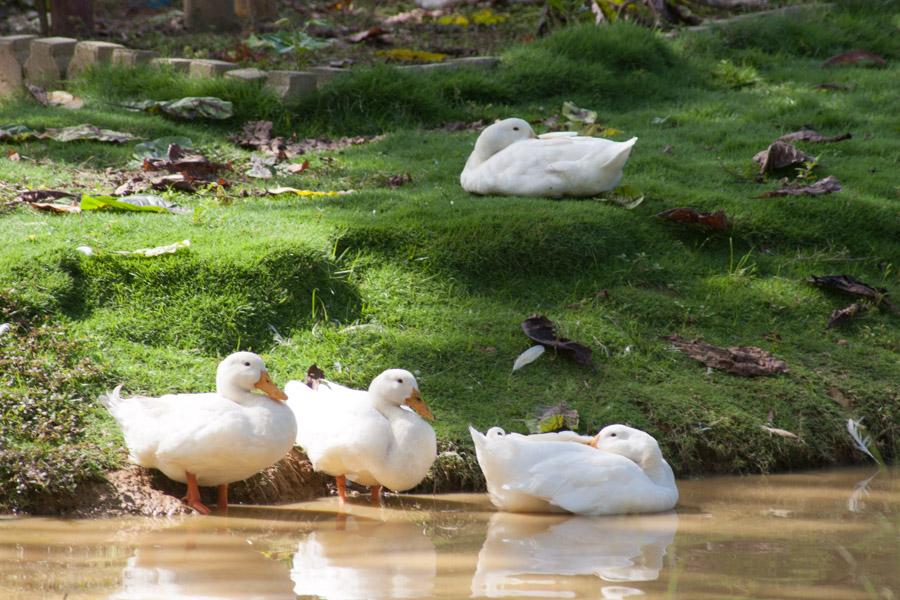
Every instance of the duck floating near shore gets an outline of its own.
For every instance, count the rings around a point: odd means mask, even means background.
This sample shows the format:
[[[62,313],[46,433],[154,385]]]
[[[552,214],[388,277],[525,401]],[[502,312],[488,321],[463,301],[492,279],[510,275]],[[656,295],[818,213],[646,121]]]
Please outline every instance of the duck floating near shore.
[[[158,469],[171,479],[187,484],[186,504],[201,514],[209,514],[210,509],[201,502],[198,486],[218,486],[218,508],[228,507],[228,483],[245,479],[276,463],[293,448],[297,427],[293,414],[284,402],[288,397],[271,380],[263,361],[258,355],[248,352],[238,352],[227,357],[217,366],[216,393],[173,394],[156,397],[139,396],[124,398],[120,395],[121,386],[99,398],[122,429],[132,462],[141,466]],[[265,395],[257,394],[254,390],[262,391]]]
[[[484,434],[470,427],[479,464],[485,476],[491,501],[500,509],[512,512],[567,512],[585,515],[605,515],[660,512],[674,509],[678,499],[678,492],[671,468],[663,458],[656,439],[642,431],[619,424],[605,427],[594,437],[580,436],[571,432],[527,436],[515,433],[507,434],[496,426]]]
[[[579,135],[575,132],[555,132],[537,136],[529,124],[520,118],[510,118],[493,123],[482,131],[460,177],[461,186],[468,192],[484,195],[507,195],[553,197],[588,197],[616,188],[622,177],[622,172],[637,138],[621,142]]]
[[[422,481],[436,458],[436,438],[434,430],[426,421],[435,417],[420,396],[417,381],[411,372],[400,369],[389,369],[377,376],[366,390],[356,390],[322,379],[308,385],[299,381],[289,381],[285,387],[288,397],[287,404],[294,413],[298,426],[296,442],[304,449],[316,470],[335,477],[341,502],[346,500],[346,479],[371,488],[372,502],[379,501],[382,486],[398,492],[410,489]]]

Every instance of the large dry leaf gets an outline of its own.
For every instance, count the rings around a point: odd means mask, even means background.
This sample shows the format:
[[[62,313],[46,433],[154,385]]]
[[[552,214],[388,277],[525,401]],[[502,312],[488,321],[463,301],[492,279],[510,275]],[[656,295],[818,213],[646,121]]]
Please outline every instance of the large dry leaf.
[[[698,340],[687,340],[676,334],[664,338],[672,343],[675,347],[689,356],[711,368],[723,370],[736,375],[751,377],[782,374],[789,371],[787,364],[766,351],[756,347],[735,347],[723,348]]]
[[[57,129],[49,128],[44,131],[39,137],[52,139],[59,142],[66,142],[84,140],[118,143],[123,143],[139,139],[131,134],[100,128],[90,124],[82,124],[82,125]]]
[[[64,213],[78,213],[82,211],[78,205],[66,205],[54,203],[30,202],[27,205],[37,210],[61,214]]]
[[[791,144],[776,140],[766,149],[756,154],[752,159],[760,164],[760,173],[770,173],[785,168],[798,166],[808,161],[813,160],[813,157],[801,151]]]
[[[346,37],[347,41],[355,44],[368,41],[376,41],[390,32],[378,26],[373,26],[368,29],[360,31]]]
[[[842,189],[838,180],[833,176],[829,176],[812,184],[806,185],[791,185],[775,190],[763,193],[760,197],[774,197],[794,195],[821,195],[840,191]]]
[[[535,315],[522,322],[521,327],[526,336],[535,342],[569,357],[579,364],[592,366],[592,353],[591,349],[577,342],[558,336],[556,324],[545,316],[541,315]]]
[[[82,108],[84,105],[84,101],[79,97],[65,91],[52,91],[47,94],[47,101],[50,106],[56,106],[71,110],[76,110]]]
[[[126,103],[122,105],[127,108],[155,113],[161,112],[177,118],[189,120],[204,118],[218,120],[225,120],[233,116],[233,105],[230,101],[226,101],[215,97],[187,97],[168,101],[154,101],[150,100]]]
[[[57,199],[76,196],[75,194],[68,192],[59,190],[39,189],[37,190],[28,190],[23,192],[18,196],[18,200],[25,202],[38,202],[49,199]]]
[[[870,303],[864,301],[860,301],[851,304],[843,308],[834,310],[831,314],[827,326],[829,329],[842,324],[860,315],[865,312],[871,307]]]
[[[412,177],[410,173],[402,173],[404,174],[393,175],[388,178],[387,183],[390,188],[395,188],[403,186],[412,181]]]
[[[271,136],[272,123],[268,121],[253,121],[245,123],[241,133],[228,137],[231,141],[242,147],[257,150],[275,155],[279,161],[287,159],[310,152],[318,152],[339,150],[348,147],[382,139],[383,136],[368,137],[364,136],[345,137],[336,139],[318,138],[297,139],[296,135],[287,138]]]
[[[45,107],[49,105],[49,101],[47,93],[44,89],[38,86],[30,84],[26,84],[26,87],[33,98],[40,104]]]
[[[826,68],[835,66],[846,65],[854,65],[861,64],[879,67],[886,67],[887,61],[881,56],[869,51],[860,49],[856,49],[851,51],[830,57],[821,64]]]
[[[564,401],[554,406],[544,407],[538,408],[532,417],[525,420],[527,427],[532,434],[550,433],[560,431],[573,431],[578,428],[579,420],[579,415],[577,410],[571,407]]]
[[[894,308],[888,298],[888,290],[885,288],[876,288],[847,275],[827,275],[823,276],[812,276],[808,281],[814,285],[853,296],[860,297],[870,300],[877,304],[883,303],[890,308]]]
[[[571,122],[578,123],[585,125],[591,125],[596,123],[597,117],[597,112],[589,109],[579,107],[571,102],[567,101],[563,103],[561,114],[564,118]]]
[[[797,131],[778,137],[779,141],[785,142],[804,141],[816,143],[826,143],[837,142],[853,138],[851,133],[847,133],[835,136],[823,136],[813,129],[805,127]]]
[[[307,370],[305,382],[307,386],[314,390],[318,387],[320,381],[325,380],[325,373],[316,364],[312,364]]]
[[[144,171],[166,171],[172,173],[178,173],[190,178],[203,181],[214,181],[219,171],[229,170],[229,165],[213,162],[200,155],[182,156],[179,147],[175,153],[171,152],[174,149],[170,146],[169,156],[181,156],[175,159],[145,159],[142,167]]]
[[[728,220],[725,212],[721,210],[710,213],[701,212],[694,208],[688,207],[679,207],[666,210],[659,213],[655,216],[665,219],[680,223],[693,223],[710,229],[719,230],[726,230],[728,227]]]

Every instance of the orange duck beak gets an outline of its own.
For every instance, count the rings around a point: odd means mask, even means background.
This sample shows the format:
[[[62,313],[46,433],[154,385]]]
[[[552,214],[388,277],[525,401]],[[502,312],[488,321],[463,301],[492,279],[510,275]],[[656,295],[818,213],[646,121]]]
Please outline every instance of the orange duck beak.
[[[288,397],[271,379],[266,370],[261,373],[260,379],[253,385],[270,398],[276,401],[285,401]]]

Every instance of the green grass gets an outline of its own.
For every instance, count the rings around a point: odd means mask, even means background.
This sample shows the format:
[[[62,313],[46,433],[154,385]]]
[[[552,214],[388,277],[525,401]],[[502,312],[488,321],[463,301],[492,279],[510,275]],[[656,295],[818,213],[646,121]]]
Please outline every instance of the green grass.
[[[247,155],[223,138],[246,118],[273,118],[281,129],[307,134],[388,132],[383,140],[312,159],[312,169],[276,182],[305,188],[358,190],[353,195],[322,199],[261,196],[258,185],[236,184],[223,202],[213,194],[169,194],[193,215],[104,213],[52,216],[19,207],[0,215],[0,303],[18,326],[1,341],[12,347],[33,335],[42,319],[50,319],[73,345],[61,351],[41,345],[36,362],[86,360],[91,373],[68,384],[34,381],[16,365],[0,362],[2,381],[16,381],[0,398],[0,411],[21,433],[5,437],[6,452],[29,457],[13,468],[23,487],[18,496],[3,490],[0,506],[17,507],[46,481],[27,477],[29,466],[63,451],[92,459],[71,477],[88,477],[122,459],[108,450],[119,441],[110,421],[91,398],[120,381],[130,393],[209,389],[218,358],[236,349],[262,352],[278,382],[301,377],[312,361],[341,383],[363,386],[384,367],[413,369],[438,419],[435,426],[444,447],[470,448],[466,425],[522,430],[533,408],[565,400],[578,409],[584,432],[612,422],[627,422],[657,435],[677,473],[749,472],[846,462],[854,456],[843,422],[862,417],[886,458],[898,456],[898,317],[876,309],[840,329],[825,330],[828,314],[850,302],[805,284],[811,274],[847,273],[897,293],[900,226],[897,220],[898,117],[895,113],[898,43],[880,32],[894,15],[885,3],[861,12],[855,4],[825,12],[771,19],[752,25],[687,36],[669,43],[638,27],[574,28],[508,52],[498,72],[417,77],[377,68],[342,78],[300,105],[280,110],[258,89],[217,82],[187,81],[169,73],[98,71],[76,85],[90,103],[78,113],[42,108],[19,100],[0,107],[0,120],[40,127],[88,122],[149,137],[186,134],[208,155],[244,168]],[[458,187],[458,174],[477,134],[422,130],[447,120],[514,115],[543,119],[569,99],[598,111],[603,124],[640,138],[623,180],[646,197],[634,211],[607,202],[472,197]],[[0,179],[35,186],[109,193],[105,168],[127,166],[131,147],[42,141],[16,144],[23,161],[0,160]],[[835,175],[845,189],[830,196],[762,199],[756,196],[778,184],[777,177],[758,184],[752,156],[780,135],[806,124],[828,135],[851,131],[854,139],[836,144],[799,144],[819,159],[814,176]],[[746,379],[707,369],[670,349],[661,337],[673,332],[723,345],[761,345],[789,363],[790,374],[775,378]],[[117,109],[103,103],[132,96],[163,98],[203,93],[234,99],[240,116],[227,124],[183,123]],[[597,366],[587,370],[550,354],[512,375],[512,360],[529,345],[518,324],[535,312],[559,321],[566,335],[593,347]],[[30,439],[18,408],[24,398],[45,398],[50,408],[77,397],[78,432],[67,438]],[[676,205],[726,211],[734,222],[730,231],[711,234],[657,220],[653,214]],[[830,53],[860,46],[882,53],[892,67],[822,70],[818,64]],[[124,258],[112,252],[182,241],[191,239],[190,250],[153,259]],[[757,75],[739,86],[712,75],[724,59]],[[801,444],[761,430],[771,413],[774,425],[802,436]],[[413,182],[395,190],[386,187],[387,176],[410,171]],[[812,87],[826,81],[850,85],[850,91],[822,92]],[[91,258],[74,251],[84,243],[96,249]]]

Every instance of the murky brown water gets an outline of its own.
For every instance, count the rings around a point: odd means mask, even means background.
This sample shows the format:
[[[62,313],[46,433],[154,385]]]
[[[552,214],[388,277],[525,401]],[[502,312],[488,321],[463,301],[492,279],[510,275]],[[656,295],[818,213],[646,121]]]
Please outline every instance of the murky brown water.
[[[337,599],[513,597],[544,598],[672,598],[883,599],[900,598],[900,468],[883,471],[859,488],[876,470],[849,469],[763,477],[721,478],[680,482],[682,497],[676,513],[638,517],[582,517],[518,515],[495,513],[484,495],[388,498],[385,508],[372,508],[359,499],[341,511],[334,499],[275,508],[232,508],[227,516],[193,517],[171,520],[119,519],[81,521],[31,518],[0,520],[0,598],[18,600],[43,598],[176,599]]]

